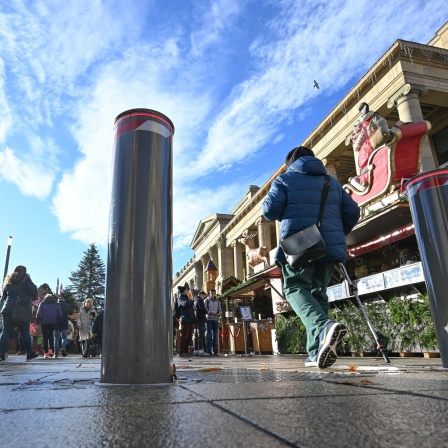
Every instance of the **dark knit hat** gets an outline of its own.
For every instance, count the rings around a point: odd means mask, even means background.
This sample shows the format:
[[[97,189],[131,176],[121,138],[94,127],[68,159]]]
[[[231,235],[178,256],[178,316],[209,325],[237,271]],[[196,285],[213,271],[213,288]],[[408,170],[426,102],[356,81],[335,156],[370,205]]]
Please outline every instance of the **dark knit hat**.
[[[185,286],[178,286],[178,292],[182,294],[184,291],[185,293],[186,288]]]
[[[300,146],[290,150],[285,159],[285,163],[288,167],[294,162],[300,158],[304,156],[310,156],[314,157],[314,152],[310,149],[306,147],[302,146]]]

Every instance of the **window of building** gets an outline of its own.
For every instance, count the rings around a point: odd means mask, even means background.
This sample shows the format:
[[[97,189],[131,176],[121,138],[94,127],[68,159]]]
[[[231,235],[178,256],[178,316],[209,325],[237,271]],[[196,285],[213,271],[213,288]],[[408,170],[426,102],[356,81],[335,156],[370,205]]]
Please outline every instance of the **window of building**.
[[[437,159],[438,165],[439,167],[443,167],[448,166],[448,126],[446,126],[434,134],[432,136],[433,143]]]

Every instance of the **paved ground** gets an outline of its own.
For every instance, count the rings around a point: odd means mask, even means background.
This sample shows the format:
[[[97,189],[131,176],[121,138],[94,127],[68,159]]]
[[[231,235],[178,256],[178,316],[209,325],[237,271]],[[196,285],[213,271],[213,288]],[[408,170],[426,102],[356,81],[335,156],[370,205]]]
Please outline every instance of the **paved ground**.
[[[269,447],[287,446],[302,447],[443,447],[448,445],[448,369],[442,369],[440,359],[406,358],[392,358],[389,366],[380,358],[339,358],[333,369],[303,368],[304,356],[294,355],[242,357],[184,358],[174,357],[178,378],[173,384],[153,386],[102,386],[98,384],[100,373],[100,360],[72,355],[65,358],[25,362],[24,356],[12,356],[0,364],[0,422],[1,446],[8,447],[211,447],[235,447],[246,446]]]

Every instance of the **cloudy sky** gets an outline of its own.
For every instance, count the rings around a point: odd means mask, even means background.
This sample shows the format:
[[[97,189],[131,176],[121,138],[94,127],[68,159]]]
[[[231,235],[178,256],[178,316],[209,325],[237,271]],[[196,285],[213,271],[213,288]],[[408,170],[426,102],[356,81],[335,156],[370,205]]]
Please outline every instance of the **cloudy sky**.
[[[447,12],[446,1],[392,0],[380,6],[365,0],[342,1],[338,0],[153,0],[127,2],[111,0],[9,0],[0,3],[0,259],[6,256],[8,235],[13,236],[9,272],[17,264],[25,264],[36,284],[48,283],[54,288],[58,277],[65,286],[91,241],[97,244],[106,263],[114,118],[125,110],[139,107],[155,109],[168,116],[175,124],[174,151],[174,273],[193,256],[189,244],[200,219],[214,213],[229,213],[250,185],[261,185],[279,167],[287,151],[302,141],[397,38],[427,43],[448,18],[433,11]],[[313,88],[313,79],[318,79],[321,89]]]

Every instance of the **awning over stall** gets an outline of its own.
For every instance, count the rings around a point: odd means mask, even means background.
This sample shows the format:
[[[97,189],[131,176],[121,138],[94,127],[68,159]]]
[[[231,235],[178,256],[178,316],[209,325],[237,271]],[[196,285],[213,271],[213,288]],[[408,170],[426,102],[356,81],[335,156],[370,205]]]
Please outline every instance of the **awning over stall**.
[[[362,244],[366,244],[365,241],[372,241],[386,235],[393,233],[393,232],[406,226],[412,225],[412,218],[409,203],[405,202],[400,202],[387,207],[386,207],[377,213],[361,220],[350,233],[347,237],[347,244],[350,249],[354,246]]]

